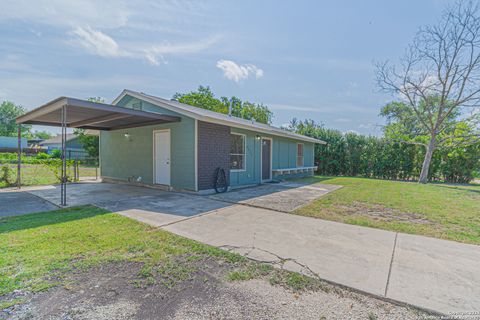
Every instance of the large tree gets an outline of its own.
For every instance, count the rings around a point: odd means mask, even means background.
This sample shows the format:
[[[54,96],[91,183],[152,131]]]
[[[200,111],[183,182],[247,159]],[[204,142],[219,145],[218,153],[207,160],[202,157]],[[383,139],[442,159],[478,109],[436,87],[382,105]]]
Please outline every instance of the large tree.
[[[36,131],[32,132],[32,137],[45,140],[49,139],[53,137],[53,134],[51,132],[47,131],[43,130],[45,131]]]
[[[16,105],[12,102],[8,101],[3,101],[0,106],[0,136],[4,136],[11,137],[17,136],[18,132],[18,127],[16,123],[16,117],[23,115],[26,111],[22,106]],[[30,135],[31,126],[27,125],[22,125],[22,137],[29,137]]]
[[[177,93],[172,97],[178,101],[186,104],[205,109],[221,113],[228,114],[230,109],[232,115],[238,117],[263,123],[270,124],[272,119],[272,113],[267,106],[261,104],[257,104],[242,100],[234,96],[230,98],[224,97],[216,98],[211,89],[207,86],[199,86],[198,90],[187,93]]]
[[[447,140],[455,142],[459,139],[464,143],[476,143],[480,136],[478,132],[478,113],[473,112],[480,104],[480,23],[479,8],[476,2],[459,1],[454,5],[447,8],[437,25],[421,27],[413,41],[400,61],[400,66],[395,66],[387,62],[377,64],[377,78],[379,87],[385,91],[393,94],[400,98],[408,110],[405,114],[417,125],[418,135],[426,135],[428,138],[425,144],[426,149],[419,182],[426,183],[433,154],[439,145]],[[468,123],[467,127],[459,123]]]

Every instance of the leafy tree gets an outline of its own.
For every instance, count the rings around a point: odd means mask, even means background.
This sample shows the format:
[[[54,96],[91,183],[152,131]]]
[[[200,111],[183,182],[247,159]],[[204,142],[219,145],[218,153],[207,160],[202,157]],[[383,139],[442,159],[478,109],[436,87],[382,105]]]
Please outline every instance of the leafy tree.
[[[428,150],[430,139],[430,133],[422,124],[419,120],[414,109],[409,104],[402,102],[393,102],[388,104],[381,109],[380,115],[386,117],[388,123],[384,128],[384,134],[386,139],[391,141],[421,146],[421,150]],[[480,143],[480,139],[477,130],[477,124],[480,123],[480,114],[474,114],[466,118],[462,117],[460,110],[454,110],[444,120],[444,128],[436,134],[435,149],[442,153],[439,157],[445,160],[444,153],[447,153]],[[428,102],[421,101],[418,105],[418,110],[423,113],[428,107]],[[429,170],[428,179],[434,179],[437,170]],[[432,100],[431,105],[438,103],[439,97],[427,97]],[[460,155],[457,151],[455,154]],[[449,105],[449,102],[444,105]]]
[[[480,25],[479,4],[472,1],[458,1],[454,6],[448,7],[438,24],[421,28],[401,61],[401,65],[398,69],[387,62],[377,65],[377,79],[379,87],[385,91],[401,97],[404,105],[395,107],[403,108],[409,106],[402,114],[414,122],[412,124],[421,136],[426,136],[426,147],[419,182],[426,183],[428,178],[430,166],[434,157],[434,153],[441,145],[443,139],[454,139],[461,137],[464,144],[469,141],[473,144],[479,140],[480,133],[460,130],[464,125],[457,126],[457,121],[450,121],[460,115],[465,115],[461,122],[478,122],[474,113],[467,112],[468,109],[478,107],[480,102]]]
[[[230,98],[224,97],[216,98],[211,90],[208,86],[199,86],[198,90],[183,94],[181,93],[177,93],[172,97],[178,101],[193,106],[225,114],[228,114],[230,109],[232,115],[238,117],[249,120],[254,120],[261,123],[270,124],[272,119],[273,113],[268,108],[268,107],[262,104],[257,104],[242,100],[233,96]]]
[[[78,137],[79,141],[90,157],[98,158],[99,154],[99,136],[97,135],[88,135],[84,129],[74,129],[74,134]],[[103,98],[99,97],[91,97],[87,100],[93,102],[103,103],[105,102]]]
[[[18,135],[18,127],[16,123],[16,118],[24,114],[26,111],[22,106],[16,105],[12,102],[8,101],[3,101],[0,107],[0,136],[4,136],[13,137]],[[29,137],[30,135],[31,126],[27,125],[22,125],[22,137]]]
[[[32,134],[33,137],[40,139],[46,140],[52,138],[53,136],[50,132],[46,131],[34,131]]]

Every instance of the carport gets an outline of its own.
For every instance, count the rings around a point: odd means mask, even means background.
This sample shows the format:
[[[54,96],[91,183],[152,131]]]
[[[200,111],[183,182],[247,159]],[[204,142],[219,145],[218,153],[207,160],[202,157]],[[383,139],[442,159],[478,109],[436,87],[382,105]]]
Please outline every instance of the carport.
[[[17,118],[16,122],[18,125],[18,157],[17,180],[17,187],[21,188],[21,125],[26,124],[62,127],[61,135],[62,139],[61,156],[62,161],[61,176],[61,205],[66,206],[66,187],[67,181],[66,168],[66,140],[67,128],[73,128],[97,130],[116,130],[153,125],[172,122],[178,122],[182,119],[178,117],[157,113],[121,107],[113,105],[88,101],[69,97],[60,97],[27,113]]]

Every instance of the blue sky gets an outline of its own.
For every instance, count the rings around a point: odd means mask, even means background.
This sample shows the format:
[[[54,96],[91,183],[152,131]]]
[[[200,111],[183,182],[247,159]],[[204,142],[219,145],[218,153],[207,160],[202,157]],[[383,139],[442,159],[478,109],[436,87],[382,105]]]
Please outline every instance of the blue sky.
[[[10,100],[31,109],[59,96],[87,97],[100,96],[110,103],[125,87],[170,99],[174,93],[194,90],[200,85],[209,85],[218,96],[237,96],[243,99],[268,105],[274,113],[274,125],[283,125],[293,118],[312,119],[330,128],[379,135],[383,121],[378,115],[380,107],[393,98],[378,91],[375,85],[373,62],[388,60],[396,61],[410,42],[419,26],[436,22],[448,0],[360,1],[146,1],[43,0],[31,1],[3,0],[0,16],[0,100]]]

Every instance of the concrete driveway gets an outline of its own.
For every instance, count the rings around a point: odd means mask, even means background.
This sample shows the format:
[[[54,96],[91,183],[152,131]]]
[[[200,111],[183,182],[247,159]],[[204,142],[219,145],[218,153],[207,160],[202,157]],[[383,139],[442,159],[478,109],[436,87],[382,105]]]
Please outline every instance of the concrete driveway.
[[[234,203],[245,204],[252,206],[286,212],[291,212],[330,192],[335,191],[343,186],[336,185],[299,183],[293,182],[281,182],[279,183],[269,183],[258,186],[233,190],[227,193],[210,195],[211,200],[212,199]]]
[[[203,215],[164,226],[163,229],[201,242],[236,252],[256,260],[272,263],[291,271],[296,271],[386,298],[442,313],[480,311],[480,246],[466,244],[351,225],[344,224],[241,205],[233,205]]]
[[[2,217],[20,215],[34,212],[49,211],[54,210],[59,208],[50,202],[27,192],[20,192],[14,188],[9,190],[4,190],[0,191],[0,218]]]
[[[91,204],[138,220],[147,223],[158,226],[170,223],[200,214],[228,206],[228,203],[213,200],[206,197],[189,194],[164,191],[157,189],[123,184],[101,183],[83,183],[69,184],[67,187],[67,207]],[[40,198],[56,204],[60,204],[60,195],[59,186],[51,186],[47,188],[39,188],[27,191]]]
[[[328,185],[314,185],[291,183],[268,184],[260,186],[235,190],[231,192],[209,196],[202,196],[191,194],[164,191],[157,189],[131,185],[93,182],[67,184],[67,207],[92,204],[108,210],[130,216],[137,215],[147,217],[146,213],[151,212],[159,215],[154,221],[158,224],[162,224],[158,217],[162,217],[168,223],[239,203],[265,208],[289,212],[327,193],[340,188],[340,186]],[[6,216],[53,210],[60,208],[60,186],[56,185],[45,186],[27,187],[20,190],[14,189],[0,192],[0,216]]]
[[[67,187],[67,206],[94,205],[154,225],[162,225],[221,208],[232,205],[228,203],[214,200],[207,197],[181,193],[169,192],[156,189],[130,185],[90,182],[70,184]],[[13,189],[0,192],[0,217],[55,210],[60,208],[60,186],[49,186],[27,187],[20,190]]]

